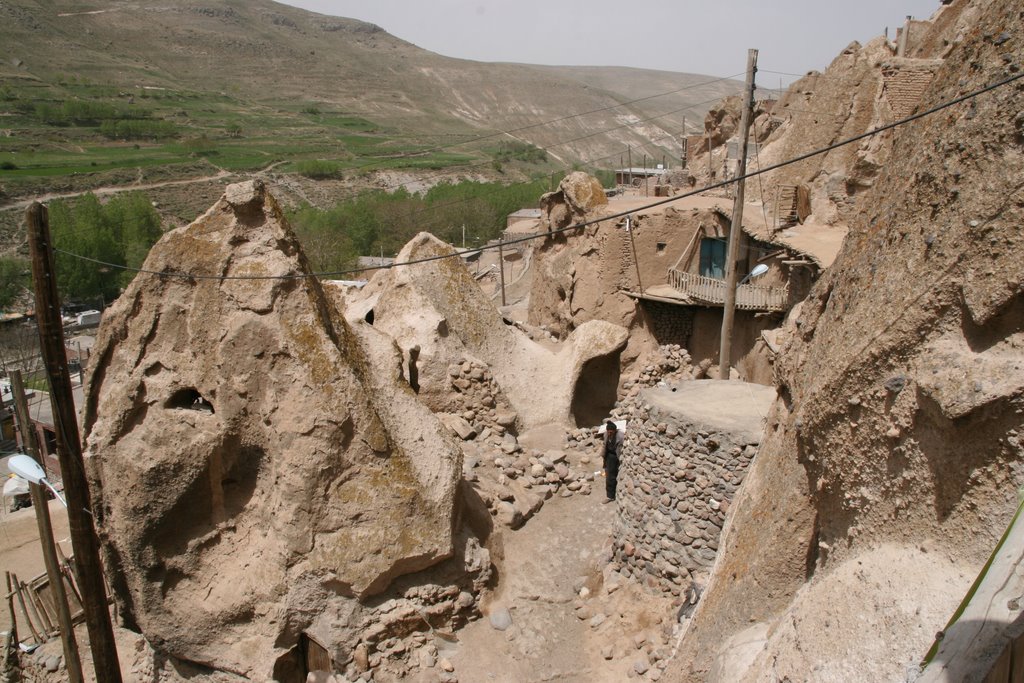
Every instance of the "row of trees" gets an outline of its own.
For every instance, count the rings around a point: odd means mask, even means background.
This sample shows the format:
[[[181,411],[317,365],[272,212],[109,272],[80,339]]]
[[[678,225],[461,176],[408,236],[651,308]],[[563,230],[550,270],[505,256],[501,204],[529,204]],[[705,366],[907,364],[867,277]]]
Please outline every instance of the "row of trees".
[[[307,206],[291,213],[290,220],[315,270],[323,272],[336,272],[352,268],[360,255],[394,254],[417,233],[427,231],[450,243],[461,246],[464,226],[467,246],[473,246],[498,237],[505,228],[508,214],[525,207],[536,206],[540,195],[549,189],[550,179],[545,178],[514,185],[470,181],[438,184],[424,194],[412,194],[403,189],[388,193],[383,191],[367,194],[325,210]]]

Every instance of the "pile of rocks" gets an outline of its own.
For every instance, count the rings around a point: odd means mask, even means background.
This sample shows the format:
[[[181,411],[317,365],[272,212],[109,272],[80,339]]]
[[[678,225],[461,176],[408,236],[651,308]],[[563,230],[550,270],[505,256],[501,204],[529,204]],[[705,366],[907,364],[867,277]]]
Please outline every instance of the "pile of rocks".
[[[392,597],[369,609],[363,614],[357,630],[359,634],[348,660],[339,662],[348,678],[354,681],[373,680],[375,675],[386,680],[400,679],[417,670],[440,667],[440,673],[445,673],[438,656],[438,642],[444,643],[450,633],[479,618],[478,599],[492,577],[492,565],[489,551],[480,545],[475,537],[467,537],[462,551],[460,575],[468,578],[457,584],[439,579],[437,583],[417,583],[394,593]]]
[[[660,382],[676,382],[692,379],[694,375],[689,352],[679,344],[667,344],[659,347],[655,355],[645,363],[636,365],[634,371],[635,375],[632,379],[623,381],[622,386],[626,398],[631,398],[636,396],[641,388],[656,385]]]
[[[616,523],[614,557],[622,574],[679,596],[691,582],[694,574],[704,574],[715,561],[719,539],[729,506],[757,450],[756,444],[734,443],[735,436],[689,424],[680,416],[644,403],[640,398],[625,402],[614,414],[628,422],[619,483],[619,516]]]
[[[519,417],[502,394],[488,366],[482,362],[463,357],[456,363],[449,366],[447,372],[451,385],[451,391],[447,403],[450,413],[438,415],[463,440],[478,439],[485,442],[491,435],[503,436],[507,432],[516,433]]]
[[[504,450],[504,438],[502,448],[497,452],[492,451],[483,457],[467,456],[464,462],[464,477],[472,484],[499,524],[512,528],[519,528],[543,506],[544,501],[555,495],[566,497],[576,494],[590,495],[596,474],[589,468],[590,456],[574,454],[577,464],[574,468],[570,463],[569,453],[563,450],[531,451],[527,453],[518,446],[510,453]]]

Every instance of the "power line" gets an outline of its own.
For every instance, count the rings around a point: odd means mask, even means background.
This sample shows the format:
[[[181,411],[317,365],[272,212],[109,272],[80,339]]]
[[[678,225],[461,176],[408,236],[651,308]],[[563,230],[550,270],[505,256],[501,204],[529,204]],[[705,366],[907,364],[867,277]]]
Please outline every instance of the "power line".
[[[484,251],[576,230],[604,222],[616,220],[638,212],[648,210],[767,173],[811,158],[923,118],[1024,78],[1024,72],[972,92],[937,105],[929,109],[832,144],[730,179],[721,181],[675,196],[652,202],[642,206],[535,235],[530,235],[503,241],[501,245],[489,245],[403,262],[396,262],[388,265],[337,271],[299,274],[258,276],[204,275],[170,271],[156,271],[113,264],[58,249],[53,250],[88,262],[133,272],[190,280],[290,280],[310,278],[325,278],[427,263]]]

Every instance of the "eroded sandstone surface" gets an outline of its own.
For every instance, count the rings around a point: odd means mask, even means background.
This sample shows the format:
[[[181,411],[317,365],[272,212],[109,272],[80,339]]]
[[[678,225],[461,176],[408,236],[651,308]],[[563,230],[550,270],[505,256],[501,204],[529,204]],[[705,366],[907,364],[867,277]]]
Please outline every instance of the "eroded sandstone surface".
[[[256,181],[229,187],[221,200],[191,225],[168,233],[152,250],[145,269],[167,275],[141,274],[107,314],[97,345],[84,423],[97,498],[96,518],[106,545],[108,565],[122,618],[167,655],[264,680],[271,678],[275,660],[295,646],[302,630],[326,633],[345,661],[361,599],[382,592],[395,578],[435,565],[453,554],[457,490],[463,454],[453,438],[417,399],[400,373],[400,356],[391,339],[365,325],[355,332],[315,278],[307,277],[308,265],[272,196]]]

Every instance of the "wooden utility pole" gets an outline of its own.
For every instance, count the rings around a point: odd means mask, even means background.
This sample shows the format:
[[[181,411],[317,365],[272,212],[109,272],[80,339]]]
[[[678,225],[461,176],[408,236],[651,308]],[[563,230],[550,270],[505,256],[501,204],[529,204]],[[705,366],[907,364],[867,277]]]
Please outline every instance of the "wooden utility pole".
[[[499,267],[500,277],[501,299],[503,307],[507,305],[506,301],[505,280],[503,249],[503,239],[499,238]]]
[[[681,168],[687,168],[688,146],[688,143],[686,127],[686,118],[685,115],[682,119],[681,155]]]
[[[707,169],[708,171],[708,182],[710,185],[714,178],[713,174],[712,161],[712,147],[711,132],[709,128],[707,131],[708,159]]]
[[[721,333],[719,361],[719,379],[728,380],[730,375],[731,357],[731,346],[737,288],[737,269],[738,249],[742,227],[746,166],[747,144],[754,103],[755,76],[758,51],[750,48],[748,55],[747,74],[744,95],[744,103],[741,120],[738,175],[739,179],[736,184],[733,213],[729,236],[727,251],[725,295]]]
[[[83,679],[78,647],[67,599],[63,577],[57,556],[47,501],[41,485],[29,482],[30,493],[35,511],[46,571],[56,608],[61,636],[68,679],[72,683],[81,683]],[[29,411],[20,371],[14,370],[10,375],[12,395],[18,429],[24,451],[41,464],[42,458],[29,416]]]
[[[643,158],[643,171],[644,177],[645,197],[648,196],[648,187],[647,182],[648,178],[647,169],[647,157],[645,152]]]
[[[631,215],[626,215],[626,232],[629,234],[638,283],[638,293],[642,295],[644,291],[642,283],[641,274],[637,253],[635,245],[635,240],[633,232],[632,217]]]
[[[631,146],[627,146],[627,161],[628,169],[629,187],[632,187],[633,181],[632,167],[631,154]]]
[[[35,202],[28,208],[26,215],[35,297],[35,308],[45,369],[49,381],[56,440],[67,502],[70,533],[97,681],[105,683],[122,683],[121,675],[100,558],[98,537],[92,523],[91,502],[82,454],[72,387],[68,369],[47,212],[41,204]]]

